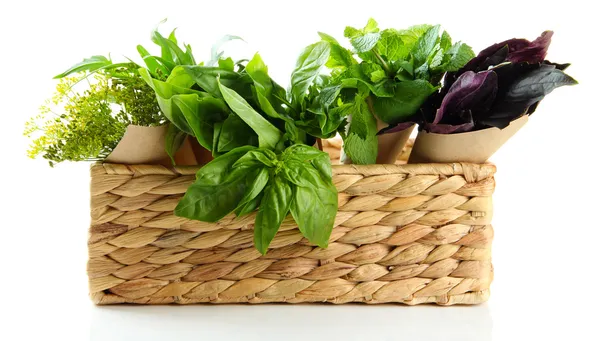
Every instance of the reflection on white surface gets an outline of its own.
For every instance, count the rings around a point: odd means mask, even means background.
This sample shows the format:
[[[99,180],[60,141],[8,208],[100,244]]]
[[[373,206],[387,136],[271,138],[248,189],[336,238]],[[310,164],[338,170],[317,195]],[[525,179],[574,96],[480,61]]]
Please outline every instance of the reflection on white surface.
[[[483,341],[492,339],[492,320],[488,305],[484,304],[477,306],[457,306],[451,307],[383,305],[376,306],[358,305],[262,305],[258,306],[238,305],[157,306],[114,306],[94,307],[92,313],[91,340],[178,340],[334,340],[339,337],[348,340],[460,340],[465,341],[472,340]]]

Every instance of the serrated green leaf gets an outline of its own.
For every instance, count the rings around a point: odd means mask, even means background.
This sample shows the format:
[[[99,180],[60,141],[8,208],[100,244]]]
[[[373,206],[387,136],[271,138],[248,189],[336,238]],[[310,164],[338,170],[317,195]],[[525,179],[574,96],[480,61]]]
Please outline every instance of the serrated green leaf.
[[[229,71],[234,71],[234,66],[235,64],[232,58],[229,57],[225,59],[222,58],[218,60],[218,64],[219,68]]]
[[[433,86],[428,82],[423,80],[407,81],[397,83],[395,97],[387,98],[375,98],[373,104],[373,109],[378,118],[389,124],[395,124],[403,121],[415,114],[420,107],[437,88]]]
[[[351,43],[355,50],[360,53],[369,51],[373,49],[376,45],[381,37],[381,33],[377,32],[369,33],[362,35],[356,37],[351,39]]]
[[[396,30],[392,29],[387,29],[381,32],[381,37],[377,44],[377,50],[381,55],[386,57],[388,61],[404,60],[409,56],[410,50],[404,43],[402,39],[402,35]]]
[[[432,25],[424,24],[422,25],[416,25],[412,26],[407,29],[398,31],[404,44],[407,48],[412,49],[420,37],[426,33],[430,29],[433,27]]]
[[[378,141],[376,135],[371,135],[364,139],[354,133],[350,133],[344,140],[344,151],[352,161],[355,164],[375,164],[378,151]]]
[[[432,27],[423,34],[417,41],[415,46],[413,50],[413,54],[415,59],[415,64],[418,65],[425,63],[434,50],[439,39],[440,26],[437,25]]]
[[[326,41],[330,43],[339,45],[338,41],[333,37],[327,34],[322,32],[318,32],[318,34],[323,41]]]
[[[440,45],[441,49],[445,51],[449,49],[452,45],[452,40],[449,34],[445,31],[443,31],[440,42]]]

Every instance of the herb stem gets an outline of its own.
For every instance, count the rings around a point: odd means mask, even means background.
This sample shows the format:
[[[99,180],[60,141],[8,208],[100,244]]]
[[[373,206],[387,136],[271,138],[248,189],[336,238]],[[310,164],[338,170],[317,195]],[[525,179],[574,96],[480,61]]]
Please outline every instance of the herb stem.
[[[374,55],[380,63],[383,69],[385,70],[386,74],[391,75],[391,69],[389,66],[389,65],[382,57],[378,52],[376,48],[372,48],[374,49],[372,51]]]

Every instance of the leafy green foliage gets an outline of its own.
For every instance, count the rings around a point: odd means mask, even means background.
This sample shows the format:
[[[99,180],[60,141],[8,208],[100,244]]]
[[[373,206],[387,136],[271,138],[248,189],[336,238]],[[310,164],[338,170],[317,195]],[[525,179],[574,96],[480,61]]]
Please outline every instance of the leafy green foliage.
[[[214,222],[233,212],[239,216],[248,214],[258,207],[254,230],[255,247],[264,255],[284,219],[291,212],[301,231],[311,242],[323,247],[327,246],[337,210],[337,191],[332,182],[329,155],[306,145],[299,144],[291,146],[278,155],[270,149],[247,146],[234,149],[227,153],[216,158],[198,171],[195,182],[187,191],[175,210],[176,215],[191,219]]]
[[[380,30],[375,20],[370,19],[363,29],[345,27],[344,36],[349,39],[354,51],[353,54],[338,43],[336,39],[324,33],[319,33],[323,43],[329,44],[331,52],[326,65],[331,69],[332,77],[329,87],[322,90],[327,100],[322,102],[322,107],[327,108],[329,104],[338,102],[339,106],[352,103],[354,107],[352,114],[352,122],[344,141],[344,149],[354,162],[360,164],[376,162],[376,155],[366,155],[377,151],[376,131],[372,128],[376,118],[365,120],[366,116],[376,117],[382,121],[392,125],[412,120],[426,100],[439,88],[439,82],[446,71],[456,71],[471,59],[474,55],[470,47],[461,42],[453,44],[449,35],[438,26],[424,25],[413,26],[405,30],[389,29]],[[363,103],[368,100],[369,106]],[[366,95],[358,95],[366,91]]]

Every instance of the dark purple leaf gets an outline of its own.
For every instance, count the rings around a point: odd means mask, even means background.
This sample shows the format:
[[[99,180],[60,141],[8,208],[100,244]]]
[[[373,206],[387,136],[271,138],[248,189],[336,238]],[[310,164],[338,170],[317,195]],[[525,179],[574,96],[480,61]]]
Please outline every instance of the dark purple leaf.
[[[463,73],[450,88],[447,95],[443,99],[441,104],[432,123],[435,125],[441,123],[445,116],[458,114],[466,110],[473,112],[485,111],[490,107],[496,96],[498,81],[496,73],[490,70],[477,73],[470,71]]]
[[[464,123],[456,125],[446,124],[433,124],[427,123],[424,125],[424,129],[429,132],[433,133],[442,134],[448,134],[466,132],[470,131],[476,126],[471,116],[470,120]]]
[[[553,31],[545,31],[536,39],[532,42],[526,46],[518,48],[512,49],[509,44],[509,54],[507,58],[508,61],[515,63],[527,62],[532,63],[540,63],[544,60],[553,35]]]
[[[514,81],[507,91],[505,100],[511,102],[526,102],[530,105],[541,100],[548,94],[557,88],[566,85],[572,85],[577,84],[577,81],[557,68],[553,65],[542,64],[538,69],[529,72],[523,75]]]
[[[541,63],[545,58],[553,33],[552,31],[545,31],[537,39],[532,42],[525,39],[517,39],[517,38],[506,40],[502,42],[494,44],[483,50],[474,58],[465,65],[459,73],[466,71],[481,71],[485,70],[492,65],[497,65],[505,61],[509,61],[515,63],[527,62],[532,63]],[[500,57],[507,53],[501,49],[508,47],[508,53],[504,60],[498,61]]]

